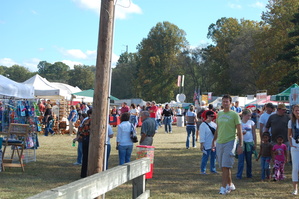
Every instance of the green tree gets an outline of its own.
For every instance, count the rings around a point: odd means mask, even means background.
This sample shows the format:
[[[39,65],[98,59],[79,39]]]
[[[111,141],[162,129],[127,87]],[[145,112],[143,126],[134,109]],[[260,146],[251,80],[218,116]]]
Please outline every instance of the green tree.
[[[254,53],[255,58],[253,64],[257,69],[259,73],[259,77],[257,81],[257,85],[258,89],[267,89],[269,94],[275,94],[281,91],[291,85],[281,85],[282,80],[287,76],[289,70],[288,66],[284,60],[278,60],[278,56],[283,53],[283,48],[289,42],[288,33],[295,26],[290,20],[292,19],[294,14],[297,12],[299,5],[299,0],[270,0],[267,6],[266,6],[268,10],[262,14],[262,19],[265,24],[263,31],[258,38],[258,44],[255,52]]]
[[[92,67],[85,65],[75,65],[73,70],[68,71],[68,76],[70,77],[68,81],[68,84],[74,86],[74,87],[78,86],[80,89],[85,90],[89,89],[94,88],[94,84],[95,74],[92,70]]]
[[[214,24],[210,24],[207,37],[212,39],[216,46],[209,46],[207,50],[209,53],[208,59],[207,61],[211,62],[210,66],[213,67],[211,71],[213,71],[213,92],[218,95],[224,93],[228,93],[233,94],[237,93],[232,89],[232,81],[230,78],[231,67],[229,61],[229,55],[232,50],[232,43],[234,42],[235,38],[239,36],[241,31],[242,27],[238,20],[234,18],[221,18]]]
[[[4,66],[0,66],[0,75],[4,75],[4,74],[8,67]]]
[[[115,68],[112,69],[111,90],[111,94],[116,97],[122,99],[134,98],[137,96],[134,92],[134,83],[136,79],[137,75],[136,68],[136,53],[130,53],[124,52],[126,53],[121,54]]]
[[[56,62],[53,64],[49,63],[45,61],[41,61],[38,65],[38,74],[47,79],[48,81],[52,82],[56,82],[67,83],[69,78],[68,73],[68,72],[70,69],[70,67],[62,62]]]
[[[185,37],[186,33],[175,25],[168,22],[161,22],[156,24],[150,31],[147,38],[143,39],[139,45],[137,46],[138,54],[137,72],[138,76],[135,83],[135,91],[139,97],[145,100],[155,100],[158,102],[162,102],[169,101],[175,97],[176,89],[176,83],[177,75],[181,73],[182,70],[180,65],[178,65],[178,55],[187,47],[188,43]]]
[[[17,82],[23,82],[25,81],[34,75],[36,73],[29,72],[31,71],[27,70],[29,69],[22,66],[16,65],[12,65],[14,66],[9,67],[8,66],[3,74],[5,76],[12,80],[13,80]]]
[[[291,85],[294,83],[298,83],[299,75],[299,10],[298,8],[298,12],[294,14],[294,18],[290,20],[294,25],[294,29],[292,30],[288,33],[289,41],[285,46],[283,50],[285,51],[278,57],[278,60],[284,60],[288,66],[288,72],[286,76],[282,79],[280,86],[282,87],[286,87],[287,85]]]

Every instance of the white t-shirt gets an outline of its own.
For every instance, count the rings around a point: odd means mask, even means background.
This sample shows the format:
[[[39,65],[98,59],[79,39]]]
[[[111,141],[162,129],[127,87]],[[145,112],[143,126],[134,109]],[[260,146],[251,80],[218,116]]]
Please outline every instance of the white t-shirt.
[[[293,121],[289,120],[288,125],[288,129],[292,129],[292,122]],[[299,123],[297,119],[296,122],[296,128],[299,128]]]
[[[275,114],[275,112],[273,112],[270,114],[269,114],[266,112],[265,112],[260,116],[259,123],[260,123],[264,125],[263,130],[262,128],[263,132],[265,131],[267,122],[269,118],[272,114]],[[271,132],[271,128],[270,127],[269,132]]]
[[[136,109],[130,109],[129,113],[131,114],[129,115],[135,115],[136,117],[136,113],[138,116],[138,110]]]
[[[204,143],[204,149],[206,150],[211,149],[212,143],[214,136],[207,124],[204,122],[202,122],[200,126],[200,143]],[[217,124],[213,122],[209,122],[211,123],[207,123],[213,128],[216,129],[217,125]]]
[[[295,142],[295,140],[296,139],[292,138],[292,145],[296,147],[299,147],[299,144]],[[292,122],[293,121],[289,120],[288,125],[288,129],[292,129]],[[299,123],[297,118],[296,123],[296,128],[299,128]]]
[[[245,129],[246,131],[245,135],[244,133],[243,136],[243,141],[246,142],[252,142],[254,141],[252,131],[252,125],[253,127],[255,123],[251,120],[249,120],[245,123],[244,124],[241,120],[242,130],[242,134]]]

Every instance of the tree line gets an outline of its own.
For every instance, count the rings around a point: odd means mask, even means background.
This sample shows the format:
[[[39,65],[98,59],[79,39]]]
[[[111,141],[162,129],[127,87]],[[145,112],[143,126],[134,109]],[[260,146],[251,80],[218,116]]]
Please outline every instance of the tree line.
[[[155,100],[159,102],[165,102],[174,99],[179,90],[176,84],[178,75],[185,75],[184,93],[188,96],[186,101],[192,101],[194,91],[211,92],[216,95],[227,93],[240,96],[248,94],[254,94],[260,90],[267,90],[267,94],[275,94],[284,90],[294,83],[298,83],[299,73],[299,0],[269,0],[266,11],[262,13],[261,21],[255,21],[243,19],[225,18],[219,19],[208,27],[207,37],[211,39],[213,43],[206,46],[201,46],[191,49],[187,40],[185,31],[174,24],[166,21],[157,23],[149,32],[147,36],[138,45],[134,53],[125,52],[121,54],[116,66],[112,71],[111,94],[119,98],[141,98],[145,100]],[[24,81],[37,73],[49,80],[66,83],[84,89],[93,88],[95,70],[95,66],[77,65],[72,69],[61,61],[52,64],[42,60],[38,65],[38,71],[34,73],[21,66],[15,65],[11,67],[0,66],[0,73],[18,82]]]

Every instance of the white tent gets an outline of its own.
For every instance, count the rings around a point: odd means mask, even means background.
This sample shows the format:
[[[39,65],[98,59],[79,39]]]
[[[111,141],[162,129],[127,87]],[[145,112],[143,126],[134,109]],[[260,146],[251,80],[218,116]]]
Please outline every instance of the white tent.
[[[44,78],[37,74],[36,75],[25,81],[24,84],[30,85],[34,87],[34,95],[39,98],[54,99],[63,98],[63,99],[67,97],[67,91],[58,88],[54,86],[54,85]]]
[[[0,76],[0,98],[11,97],[19,99],[33,99],[34,97],[34,90],[33,86],[22,84],[23,83],[18,83],[12,80],[1,75]]]
[[[62,83],[56,82],[51,82],[52,85],[57,88],[61,90],[64,90],[66,92],[67,96],[66,95],[67,99],[67,100],[71,100],[72,96],[72,93],[74,93],[82,91],[81,89],[76,86],[77,87],[74,87],[70,85]]]

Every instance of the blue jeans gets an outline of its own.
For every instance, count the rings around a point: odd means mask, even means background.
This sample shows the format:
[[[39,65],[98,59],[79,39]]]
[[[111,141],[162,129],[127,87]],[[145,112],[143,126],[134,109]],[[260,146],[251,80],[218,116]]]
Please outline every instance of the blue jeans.
[[[132,123],[134,127],[136,127],[138,122],[137,120],[137,116],[135,115],[131,115],[130,118],[130,123]]]
[[[82,163],[83,149],[82,144],[83,146],[82,142],[78,142],[77,157],[77,163],[83,164]]]
[[[108,168],[108,162],[111,150],[111,145],[109,144],[107,144],[107,151],[106,164],[106,171]]]
[[[262,168],[261,179],[263,180],[267,178],[269,179],[270,177],[270,165],[271,157],[261,157],[261,170]]]
[[[194,147],[196,146],[195,141],[195,135],[196,127],[194,126],[187,126],[186,129],[187,133],[186,148],[189,148],[190,136],[192,132],[192,146]]]
[[[244,150],[242,154],[238,155],[238,166],[237,177],[238,179],[242,179],[242,175],[244,167],[244,161],[246,161],[246,174],[247,178],[251,178],[252,176],[252,147],[251,150],[247,151],[245,144],[244,146]]]
[[[120,144],[118,147],[119,161],[119,165],[123,165],[122,164],[130,162],[131,154],[133,149],[133,145],[121,146]]]
[[[43,135],[48,136],[49,131],[52,135],[54,132],[52,129],[53,124],[53,120],[51,120],[46,124],[45,133],[45,134]]]
[[[165,132],[170,133],[168,132],[172,132],[172,120],[171,116],[167,117],[164,117]]]
[[[215,168],[216,158],[216,151],[213,151],[210,149],[206,150],[204,150],[208,153],[203,153],[201,164],[201,172],[204,173],[206,172],[206,166],[208,161],[209,155],[210,157],[210,171],[212,172],[216,172],[216,166]]]

